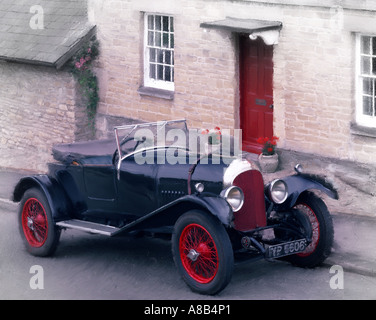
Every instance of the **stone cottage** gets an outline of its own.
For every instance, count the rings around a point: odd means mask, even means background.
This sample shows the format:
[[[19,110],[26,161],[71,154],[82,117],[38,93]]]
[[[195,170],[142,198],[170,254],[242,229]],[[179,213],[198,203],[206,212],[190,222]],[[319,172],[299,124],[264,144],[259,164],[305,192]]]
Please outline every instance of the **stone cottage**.
[[[25,0],[16,1],[10,0],[1,0],[0,5],[0,167],[6,167],[28,169],[40,171],[47,171],[46,163],[51,160],[51,149],[53,144],[85,139],[89,136],[86,113],[75,81],[69,71],[66,63],[82,45],[87,40],[95,34],[95,27],[87,21],[87,5],[85,0],[70,1],[58,0],[45,0],[41,1]]]
[[[66,64],[86,40],[96,34],[100,43],[101,53],[95,70],[99,80],[100,99],[96,121],[98,138],[109,136],[114,125],[135,121],[151,121],[186,118],[190,127],[205,128],[242,129],[244,149],[258,153],[260,149],[256,142],[260,136],[280,136],[279,147],[286,149],[373,164],[376,153],[376,26],[375,22],[376,4],[370,1],[340,0],[230,0],[74,0],[70,1],[58,0],[1,0],[0,8],[0,166],[44,171],[46,162],[50,160],[52,144],[88,139],[87,122],[76,84]]]
[[[259,152],[256,140],[261,136],[280,136],[280,147],[319,155],[368,163],[373,163],[376,155],[376,5],[374,1],[336,0],[235,0],[162,0],[158,1],[136,0],[88,0],[88,14],[90,23],[97,26],[97,35],[101,45],[101,57],[96,69],[100,82],[100,102],[97,117],[98,137],[107,136],[114,124],[136,119],[147,121],[186,118],[192,128],[242,128],[244,148],[249,151]]]

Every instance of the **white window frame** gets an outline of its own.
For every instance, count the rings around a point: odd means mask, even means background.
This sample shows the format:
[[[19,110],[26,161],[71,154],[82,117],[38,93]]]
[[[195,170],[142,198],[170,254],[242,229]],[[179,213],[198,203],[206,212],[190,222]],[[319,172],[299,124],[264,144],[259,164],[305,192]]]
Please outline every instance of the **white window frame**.
[[[362,48],[361,49],[362,43],[361,44],[362,37],[367,37],[376,38],[376,35],[364,34],[356,34],[356,123],[361,126],[376,128],[376,74],[371,74],[373,69],[372,64],[374,59],[376,62],[376,55],[372,55],[372,50],[370,54],[365,54],[361,52]],[[373,79],[373,95],[369,96],[373,98],[373,103],[374,115],[372,116],[364,114],[363,109],[363,97],[365,96],[363,88],[365,78]],[[370,74],[362,74],[362,57],[369,57],[370,61]]]
[[[170,15],[164,14],[149,13],[145,13],[144,16],[144,87],[148,87],[171,91],[174,91],[175,87],[174,82],[174,44],[171,43],[171,34],[174,38],[174,31],[171,31],[171,20],[174,24],[174,17]],[[169,31],[164,33],[162,25],[161,30],[161,46],[157,46],[155,43],[155,37],[157,33],[154,32],[154,44],[152,45],[148,44],[149,35],[149,31],[154,31],[149,30],[149,26],[148,21],[150,16],[167,17],[169,18]],[[155,79],[150,76],[151,68],[151,64],[157,65],[155,72],[159,72],[159,67],[163,69],[163,78],[166,76],[165,72],[165,68],[170,68],[171,75],[172,81],[168,81],[164,79],[159,79]],[[163,62],[157,61],[150,61],[150,49],[161,50],[163,55]],[[163,35],[167,36],[169,42],[168,47],[163,47]],[[170,63],[166,62],[166,53],[168,50],[170,53]],[[157,52],[155,60],[157,60]],[[155,25],[154,30],[155,31]]]

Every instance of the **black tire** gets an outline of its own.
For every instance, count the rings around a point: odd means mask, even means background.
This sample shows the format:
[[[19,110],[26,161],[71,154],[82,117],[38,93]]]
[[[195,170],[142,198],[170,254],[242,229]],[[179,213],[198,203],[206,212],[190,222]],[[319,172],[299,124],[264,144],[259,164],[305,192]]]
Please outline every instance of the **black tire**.
[[[224,227],[219,220],[207,213],[199,211],[189,211],[182,215],[176,222],[172,239],[172,251],[175,263],[179,273],[191,290],[200,294],[213,295],[218,293],[226,287],[230,281],[233,273],[234,263],[234,258],[232,246],[227,233]]]
[[[286,257],[286,260],[297,266],[302,267],[313,268],[323,263],[326,258],[330,255],[333,243],[334,233],[332,218],[324,202],[312,192],[304,192],[299,198],[294,208],[299,210],[301,214],[307,215],[311,222],[312,236],[312,243],[301,253]]]
[[[48,202],[43,192],[36,188],[33,188],[26,191],[22,198],[19,208],[18,217],[19,230],[23,241],[28,252],[35,256],[48,256],[53,254],[57,247],[60,237],[61,231],[55,224],[52,218],[52,213]]]

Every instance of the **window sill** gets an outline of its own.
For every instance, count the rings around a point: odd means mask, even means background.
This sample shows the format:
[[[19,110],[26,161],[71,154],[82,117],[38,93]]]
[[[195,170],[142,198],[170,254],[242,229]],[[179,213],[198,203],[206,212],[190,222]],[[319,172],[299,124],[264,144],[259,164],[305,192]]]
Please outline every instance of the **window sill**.
[[[351,134],[361,136],[376,138],[376,128],[362,126],[355,123],[351,123],[350,130]]]
[[[138,93],[142,96],[147,96],[159,98],[169,100],[173,100],[174,98],[174,91],[171,91],[154,88],[141,86],[138,90]]]

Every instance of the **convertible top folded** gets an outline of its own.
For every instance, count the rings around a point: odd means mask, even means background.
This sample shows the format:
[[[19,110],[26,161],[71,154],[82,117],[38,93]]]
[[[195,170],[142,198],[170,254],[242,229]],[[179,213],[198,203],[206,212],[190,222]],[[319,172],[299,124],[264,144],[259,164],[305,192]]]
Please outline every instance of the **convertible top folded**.
[[[106,140],[99,140],[89,141],[55,145],[52,149],[52,154],[54,159],[65,164],[70,164],[74,161],[80,162],[84,162],[89,159],[98,158],[99,162],[103,162],[103,159],[107,159],[111,162],[112,157],[116,149],[116,143],[115,139],[108,139]]]

